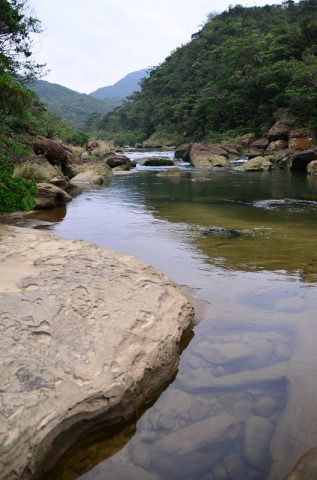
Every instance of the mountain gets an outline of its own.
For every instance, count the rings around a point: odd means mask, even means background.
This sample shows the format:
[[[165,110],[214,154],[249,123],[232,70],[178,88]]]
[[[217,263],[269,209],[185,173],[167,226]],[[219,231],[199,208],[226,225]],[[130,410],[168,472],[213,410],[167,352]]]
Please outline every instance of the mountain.
[[[119,99],[123,100],[134,92],[140,90],[140,86],[139,84],[142,79],[148,76],[148,71],[145,69],[137,71],[128,74],[113,85],[100,88],[90,94],[93,97],[99,99]]]
[[[109,139],[115,140],[119,138],[121,143],[139,143],[155,135],[170,141],[217,141],[251,131],[259,135],[273,123],[275,119],[285,115],[296,117],[298,125],[307,126],[317,130],[317,0],[286,0],[282,4],[250,7],[234,6],[219,14],[210,14],[207,21],[200,31],[194,33],[190,42],[178,48],[158,67],[151,69],[149,77],[142,82],[142,90],[135,94],[120,107],[106,116],[101,125]]]
[[[61,117],[67,120],[76,127],[82,130],[86,130],[89,117],[93,114],[98,114],[99,116],[103,116],[121,104],[121,100],[117,99],[100,100],[86,94],[79,93],[60,85],[41,80],[40,80],[33,83],[29,86],[38,96],[47,108]]]

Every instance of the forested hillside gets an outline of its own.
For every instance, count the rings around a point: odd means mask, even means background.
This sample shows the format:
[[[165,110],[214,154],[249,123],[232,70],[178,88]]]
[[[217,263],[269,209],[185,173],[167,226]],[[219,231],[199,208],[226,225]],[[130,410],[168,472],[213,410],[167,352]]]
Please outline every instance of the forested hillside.
[[[116,140],[120,143],[142,142],[152,136],[175,141],[206,141],[251,130],[259,133],[273,122],[275,117],[286,114],[296,116],[299,122],[317,128],[317,0],[306,0],[295,3],[289,0],[281,5],[250,7],[235,6],[220,14],[211,14],[202,29],[194,34],[191,42],[175,50],[162,65],[152,69],[149,77],[142,82],[142,91],[134,94],[118,109],[106,116],[99,126],[107,132],[108,138]]]
[[[36,93],[48,109],[70,122],[77,128],[85,130],[89,130],[90,115],[95,114],[103,116],[121,104],[121,99],[113,99],[101,100],[86,94],[82,94],[60,85],[41,80],[32,83],[30,86]]]

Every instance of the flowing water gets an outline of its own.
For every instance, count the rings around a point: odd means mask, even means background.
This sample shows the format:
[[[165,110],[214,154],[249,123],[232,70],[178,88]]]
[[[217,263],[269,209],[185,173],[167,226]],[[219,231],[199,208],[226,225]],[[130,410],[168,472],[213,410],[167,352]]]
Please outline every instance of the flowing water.
[[[63,457],[49,478],[64,480],[282,480],[301,454],[317,444],[317,274],[316,236],[317,232],[317,179],[283,172],[265,173],[245,173],[229,170],[207,171],[182,166],[182,176],[161,175],[167,169],[138,167],[130,175],[115,176],[109,186],[84,192],[70,203],[66,212],[57,209],[50,229],[67,238],[88,240],[105,247],[135,255],[161,270],[182,287],[185,292],[197,300],[197,324],[189,344],[182,353],[179,371],[174,381],[145,412],[139,412],[136,421],[117,430],[98,433],[84,439]]]

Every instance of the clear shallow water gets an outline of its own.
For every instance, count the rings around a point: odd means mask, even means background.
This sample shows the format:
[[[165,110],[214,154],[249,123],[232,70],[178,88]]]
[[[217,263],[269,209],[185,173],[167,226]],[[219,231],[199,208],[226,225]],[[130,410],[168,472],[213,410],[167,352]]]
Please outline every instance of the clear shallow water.
[[[316,383],[317,367],[316,331],[317,279],[306,268],[316,255],[317,179],[289,175],[284,172],[273,174],[250,174],[227,171],[208,172],[184,168],[184,175],[180,177],[157,176],[157,169],[138,169],[130,175],[115,177],[109,187],[84,192],[68,206],[66,216],[59,219],[56,211],[52,229],[63,237],[89,240],[99,245],[135,255],[158,268],[183,287],[185,292],[202,301],[194,336],[182,355],[179,372],[175,380],[139,419],[110,438],[103,431],[81,442],[63,458],[50,478],[92,480],[142,479],[193,480],[281,480],[301,454],[317,444],[316,421],[317,387]],[[237,235],[218,234],[214,227],[234,230]]]

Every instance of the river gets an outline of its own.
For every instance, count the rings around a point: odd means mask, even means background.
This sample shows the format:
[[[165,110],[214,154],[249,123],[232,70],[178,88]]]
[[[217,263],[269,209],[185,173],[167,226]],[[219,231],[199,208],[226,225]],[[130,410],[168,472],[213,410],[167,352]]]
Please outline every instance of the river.
[[[86,191],[72,201],[65,212],[61,210],[40,214],[42,218],[54,220],[49,228],[61,236],[72,239],[84,239],[115,250],[135,255],[165,273],[193,298],[198,310],[193,336],[182,353],[179,371],[175,379],[144,412],[138,412],[136,420],[114,432],[101,432],[83,440],[63,457],[49,478],[63,480],[186,480],[282,480],[303,453],[317,444],[317,347],[317,276],[312,273],[309,264],[316,260],[317,216],[317,178],[283,172],[263,173],[246,173],[230,170],[199,170],[181,164],[182,176],[161,175],[168,169],[137,167],[131,174],[115,176],[110,185]],[[138,153],[127,153],[132,159],[142,155]]]

